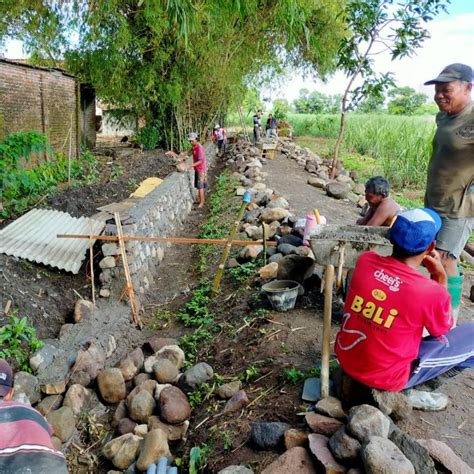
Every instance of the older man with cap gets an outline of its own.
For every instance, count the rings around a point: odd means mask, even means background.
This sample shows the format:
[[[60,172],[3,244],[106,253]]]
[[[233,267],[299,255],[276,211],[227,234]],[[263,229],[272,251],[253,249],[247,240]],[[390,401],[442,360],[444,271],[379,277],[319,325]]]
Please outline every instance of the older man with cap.
[[[68,470],[63,454],[55,449],[51,440],[51,429],[45,418],[28,404],[12,401],[14,392],[13,385],[13,374],[10,365],[4,360],[0,358],[0,473],[67,474]]]
[[[472,86],[472,68],[466,64],[455,63],[444,68],[436,78],[426,82],[425,85],[435,85],[434,99],[440,110],[436,117],[437,127],[433,143],[433,153],[429,164],[425,204],[439,213],[442,220],[442,226],[437,238],[436,246],[449,278],[456,282],[458,290],[452,299],[454,314],[456,320],[461,296],[462,278],[458,272],[457,261],[471,233],[474,223],[474,109],[471,96]]]
[[[450,287],[447,276],[435,247],[435,238],[441,226],[441,220],[435,211],[428,209],[412,209],[399,214],[389,233],[394,252],[388,258],[371,251],[363,253],[357,261],[345,304],[342,326],[336,338],[335,351],[342,370],[352,378],[366,386],[385,391],[399,391],[424,382],[454,368],[474,367],[474,321],[451,330],[454,321],[450,303]],[[433,395],[426,405],[421,404],[418,394],[414,391],[409,397],[416,402],[415,407],[439,409],[446,405],[447,399],[435,401]],[[424,266],[432,277],[426,277],[417,270],[420,265]],[[422,338],[424,327],[428,330],[430,337]]]

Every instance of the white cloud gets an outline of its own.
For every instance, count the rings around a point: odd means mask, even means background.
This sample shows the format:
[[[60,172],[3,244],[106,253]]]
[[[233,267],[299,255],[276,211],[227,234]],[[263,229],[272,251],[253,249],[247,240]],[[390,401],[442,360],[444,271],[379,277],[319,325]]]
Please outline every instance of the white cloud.
[[[399,86],[409,86],[428,95],[432,95],[432,86],[423,86],[424,82],[437,76],[444,67],[449,64],[459,62],[471,65],[474,57],[474,13],[452,16],[442,20],[433,21],[428,27],[431,37],[424,42],[414,57],[391,61],[390,56],[382,54],[375,58],[375,68],[380,72],[392,71]],[[271,98],[284,97],[291,101],[298,97],[300,88],[306,88],[310,90],[317,90],[327,94],[342,94],[348,81],[342,72],[338,72],[324,84],[320,81],[305,79],[300,75],[296,74],[289,78],[287,83],[278,89],[264,92],[266,96],[271,96]]]

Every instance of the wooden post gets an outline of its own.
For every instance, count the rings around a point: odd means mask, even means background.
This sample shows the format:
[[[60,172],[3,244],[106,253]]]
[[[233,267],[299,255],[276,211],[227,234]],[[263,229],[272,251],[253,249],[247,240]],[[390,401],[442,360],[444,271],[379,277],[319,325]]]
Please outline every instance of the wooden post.
[[[329,395],[329,363],[330,345],[331,325],[332,303],[332,296],[334,277],[334,265],[327,265],[325,269],[324,309],[323,329],[322,344],[321,369],[321,398],[327,398]]]
[[[89,242],[89,247],[90,269],[91,280],[92,296],[92,301],[94,305],[96,304],[95,293],[94,271],[93,256],[93,240],[90,235]],[[90,232],[92,236],[92,220],[90,223]]]
[[[115,211],[114,216],[117,229],[117,233],[122,259],[126,281],[126,290],[128,294],[131,306],[132,314],[134,322],[141,330],[142,324],[139,315],[135,297],[126,253],[125,244],[123,238],[123,233],[119,213]]]

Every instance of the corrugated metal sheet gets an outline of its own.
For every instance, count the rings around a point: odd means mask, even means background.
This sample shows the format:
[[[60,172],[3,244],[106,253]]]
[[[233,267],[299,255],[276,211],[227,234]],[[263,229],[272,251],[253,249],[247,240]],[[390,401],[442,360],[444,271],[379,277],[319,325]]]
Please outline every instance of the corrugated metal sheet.
[[[53,210],[33,209],[0,231],[0,253],[18,257],[74,273],[78,273],[89,245],[89,239],[57,239],[56,234],[100,234],[106,223],[83,217],[75,218],[66,213]]]

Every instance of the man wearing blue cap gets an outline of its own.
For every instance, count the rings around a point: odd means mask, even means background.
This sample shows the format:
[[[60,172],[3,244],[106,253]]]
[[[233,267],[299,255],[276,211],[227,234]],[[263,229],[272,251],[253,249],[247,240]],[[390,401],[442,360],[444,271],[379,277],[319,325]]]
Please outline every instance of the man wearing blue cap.
[[[430,209],[422,208],[401,212],[389,232],[394,251],[388,258],[371,251],[363,253],[358,259],[345,303],[342,325],[336,338],[335,351],[343,371],[357,381],[367,386],[381,390],[399,391],[427,381],[455,367],[465,368],[474,366],[474,321],[454,329],[448,279],[440,258],[435,249],[435,238],[441,226],[441,220],[437,213]],[[422,275],[417,269],[422,264],[430,274],[431,278]],[[431,337],[422,338],[424,327]]]
[[[440,110],[436,118],[437,128],[433,143],[433,151],[428,170],[427,186],[424,205],[437,211],[442,218],[442,226],[437,238],[436,246],[449,278],[457,283],[457,293],[452,295],[452,304],[456,320],[458,314],[462,285],[462,279],[457,268],[457,261],[471,233],[474,223],[474,109],[471,96],[472,86],[472,68],[466,64],[457,63],[446,66],[437,77],[425,83],[425,85],[435,85],[434,99]]]

